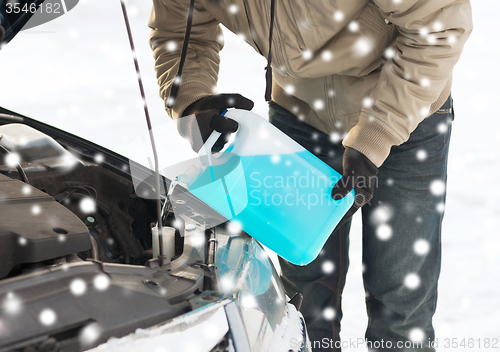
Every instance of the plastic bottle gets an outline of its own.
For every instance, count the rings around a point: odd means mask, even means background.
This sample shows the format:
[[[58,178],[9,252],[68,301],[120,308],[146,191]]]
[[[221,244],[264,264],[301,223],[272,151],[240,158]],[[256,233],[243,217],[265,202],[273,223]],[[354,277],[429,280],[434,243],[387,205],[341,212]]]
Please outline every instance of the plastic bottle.
[[[331,192],[334,185],[340,179],[341,175],[256,113],[243,110],[230,110],[225,115],[237,121],[239,125],[238,130],[222,152],[215,154],[209,152],[220,134],[214,131],[200,151],[200,157],[205,159],[208,167],[187,185],[189,191],[231,221],[237,223],[248,234],[287,260],[298,265],[306,265],[316,258],[332,231],[353,203],[353,191],[343,199],[336,201],[332,199]]]

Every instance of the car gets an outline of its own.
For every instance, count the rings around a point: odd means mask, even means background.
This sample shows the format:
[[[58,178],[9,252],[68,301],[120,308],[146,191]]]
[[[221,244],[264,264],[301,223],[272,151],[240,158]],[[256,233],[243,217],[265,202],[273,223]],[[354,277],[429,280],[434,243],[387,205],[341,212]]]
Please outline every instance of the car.
[[[161,198],[162,207],[172,202],[174,212],[167,212],[161,222],[172,230],[170,254],[164,261],[155,258],[153,244],[158,204],[152,195],[157,194],[154,171],[100,145],[11,110],[0,106],[0,351],[122,351],[135,350],[168,351],[309,351],[307,330],[300,311],[300,297],[287,298],[277,272],[268,254],[259,243],[179,185],[175,188],[182,197]],[[172,181],[161,175],[162,190],[168,190]],[[9,41],[22,26],[8,29]]]

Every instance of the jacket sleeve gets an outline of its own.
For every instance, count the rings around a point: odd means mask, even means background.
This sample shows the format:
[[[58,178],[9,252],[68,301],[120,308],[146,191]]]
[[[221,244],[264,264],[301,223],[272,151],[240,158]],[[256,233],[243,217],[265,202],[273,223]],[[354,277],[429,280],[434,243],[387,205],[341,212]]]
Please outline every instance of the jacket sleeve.
[[[177,98],[172,108],[167,108],[166,105],[175,76],[177,74],[186,27],[190,0],[153,0],[153,6],[151,16],[148,24],[152,29],[150,36],[150,45],[153,51],[156,74],[160,88],[160,96],[164,101],[167,112],[172,118],[177,119],[188,105],[202,97],[213,94],[213,90],[217,83],[220,60],[219,53],[223,46],[222,31],[217,21],[206,11],[202,8],[198,8],[195,3],[193,22],[186,59],[183,70],[182,79]]]
[[[393,145],[399,145],[407,140],[412,132],[422,120],[440,107],[435,105],[445,102],[437,99],[450,88],[452,71],[472,30],[472,14],[469,0],[373,0],[380,10],[385,19],[397,27],[399,34],[396,40],[392,57],[385,62],[378,83],[371,94],[372,106],[362,109],[358,124],[353,127],[342,143],[361,152],[379,168],[387,157]]]

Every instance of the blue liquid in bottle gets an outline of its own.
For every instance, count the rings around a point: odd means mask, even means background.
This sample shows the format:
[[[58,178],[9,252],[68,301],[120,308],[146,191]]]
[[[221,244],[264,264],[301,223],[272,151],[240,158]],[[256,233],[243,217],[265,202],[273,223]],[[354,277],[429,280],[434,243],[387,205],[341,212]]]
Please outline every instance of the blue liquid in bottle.
[[[224,164],[207,167],[189,187],[189,191],[233,222],[238,222],[244,231],[287,260],[298,265],[306,265],[316,258],[332,231],[353,203],[353,191],[343,199],[336,201],[331,198],[332,187],[342,176],[305,149],[296,153],[267,155],[234,155]]]

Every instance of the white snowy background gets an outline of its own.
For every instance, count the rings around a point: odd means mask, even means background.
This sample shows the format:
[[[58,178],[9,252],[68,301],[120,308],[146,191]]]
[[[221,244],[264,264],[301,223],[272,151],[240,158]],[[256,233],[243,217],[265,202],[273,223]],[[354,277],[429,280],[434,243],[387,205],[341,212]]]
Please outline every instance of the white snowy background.
[[[439,300],[434,322],[441,352],[446,338],[469,339],[500,338],[500,204],[500,156],[498,152],[500,139],[500,116],[496,99],[500,96],[498,29],[500,2],[496,0],[473,0],[475,29],[455,70],[453,91],[456,115],[453,128],[448,177],[448,194],[443,229],[443,263],[439,289]],[[144,152],[130,149],[130,143],[147,130],[119,0],[82,0],[71,12],[49,23],[20,33],[12,42],[0,51],[0,105],[71,132],[130,157],[137,158]],[[127,2],[153,124],[158,128],[157,138],[164,160],[172,164],[191,155],[188,143],[179,137],[159,98],[152,57],[147,41],[149,30],[147,26],[151,5],[149,1],[131,0]],[[265,61],[238,37],[226,31],[219,83],[219,92],[238,92],[254,100],[256,113],[267,117],[267,105],[264,101],[264,73]],[[367,323],[361,274],[361,222],[357,213],[351,233],[350,268],[343,297],[344,316],[341,335],[344,340],[362,338]]]

